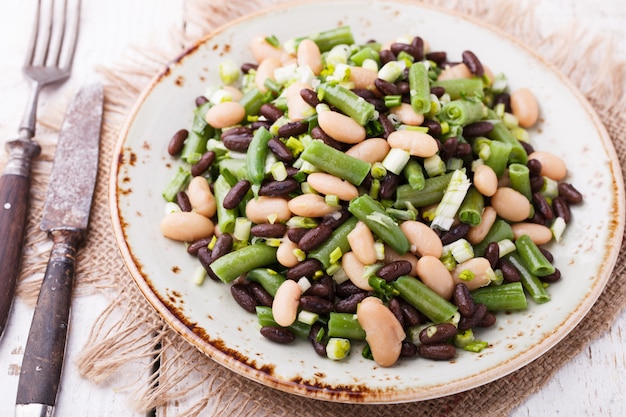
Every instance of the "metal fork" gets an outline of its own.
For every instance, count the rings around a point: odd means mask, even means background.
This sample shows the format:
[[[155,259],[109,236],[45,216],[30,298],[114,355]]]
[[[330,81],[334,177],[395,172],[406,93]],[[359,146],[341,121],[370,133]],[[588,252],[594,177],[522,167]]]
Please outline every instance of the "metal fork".
[[[0,243],[0,338],[3,334],[11,306],[20,269],[21,256],[29,203],[30,176],[32,159],[38,156],[41,150],[40,145],[34,141],[38,98],[43,87],[50,84],[64,81],[70,76],[74,53],[77,41],[80,12],[80,0],[37,0],[37,9],[33,33],[23,70],[24,77],[30,82],[30,93],[24,115],[18,131],[19,138],[5,142],[9,158],[0,180],[0,235],[3,239]]]

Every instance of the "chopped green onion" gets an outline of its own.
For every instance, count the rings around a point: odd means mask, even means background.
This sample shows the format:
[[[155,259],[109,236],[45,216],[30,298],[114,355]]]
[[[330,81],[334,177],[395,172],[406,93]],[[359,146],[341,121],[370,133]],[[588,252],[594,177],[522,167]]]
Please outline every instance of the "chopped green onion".
[[[319,314],[304,310],[302,310],[298,313],[297,320],[300,322],[310,325],[314,324],[319,318]]]
[[[192,281],[195,285],[199,286],[203,284],[204,281],[207,276],[207,272],[205,268],[201,265],[199,265],[194,271],[193,275],[192,276]]]
[[[454,221],[454,218],[460,206],[463,201],[471,183],[463,170],[455,170],[441,201],[437,207],[431,227],[443,230],[449,230]]]
[[[515,251],[516,249],[515,244],[509,239],[504,239],[497,242],[499,249],[499,257],[502,257],[506,255]]]
[[[387,170],[392,172],[398,176],[402,171],[410,159],[410,154],[408,151],[398,148],[392,148],[385,157],[382,162],[383,167]]]
[[[466,239],[462,238],[447,245],[443,248],[444,253],[449,251],[454,258],[457,263],[461,263],[466,261],[474,257],[473,247]]]
[[[326,353],[328,358],[334,360],[341,360],[348,356],[350,352],[351,348],[351,344],[349,339],[341,338],[330,338],[326,346]]]
[[[566,224],[565,220],[561,217],[557,217],[554,221],[550,227],[553,236],[557,243],[561,241],[562,237],[563,234],[566,228]]]
[[[233,233],[233,237],[239,241],[243,242],[247,242],[249,238],[252,225],[251,221],[245,217],[238,217],[235,222],[234,232]]]
[[[445,163],[438,154],[432,156],[424,159],[424,168],[429,177],[433,177],[441,175],[446,172],[446,167]]]

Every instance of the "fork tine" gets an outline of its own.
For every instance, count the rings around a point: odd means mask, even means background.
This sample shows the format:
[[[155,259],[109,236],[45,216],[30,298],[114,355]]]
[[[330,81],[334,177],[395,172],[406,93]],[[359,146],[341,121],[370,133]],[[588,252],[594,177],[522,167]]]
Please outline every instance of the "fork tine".
[[[67,70],[71,67],[77,43],[80,19],[81,0],[70,0],[68,5],[66,0],[64,0],[66,18],[63,43],[63,49],[59,56],[59,67]]]
[[[52,7],[52,23],[51,34],[48,43],[48,48],[45,63],[46,66],[58,66],[62,46],[64,39],[64,35],[66,23],[66,1],[64,0],[59,1],[51,0]]]
[[[33,31],[30,50],[25,63],[26,66],[31,65],[31,66],[44,65],[47,54],[49,41],[51,36],[53,15],[52,10],[52,3],[48,1],[42,3],[42,0],[38,0],[35,23]]]

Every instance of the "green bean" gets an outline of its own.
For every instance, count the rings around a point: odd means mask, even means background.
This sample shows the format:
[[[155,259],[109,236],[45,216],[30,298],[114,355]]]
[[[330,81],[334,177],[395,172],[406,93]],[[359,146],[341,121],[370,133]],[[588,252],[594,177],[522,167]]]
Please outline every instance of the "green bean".
[[[268,143],[271,138],[272,140],[272,135],[265,127],[261,127],[255,131],[253,138],[249,145],[246,155],[247,178],[252,184],[259,185],[261,184],[265,176],[265,160],[269,150]]]
[[[458,99],[449,102],[444,105],[439,115],[440,119],[452,125],[458,125],[463,126],[482,120],[485,115],[485,107],[480,100]]]
[[[531,239],[529,235],[524,234],[516,239],[515,244],[516,248],[521,260],[531,273],[539,277],[547,276],[555,272],[555,268],[540,250],[536,244]]]
[[[283,283],[286,279],[284,275],[280,274],[273,270],[268,268],[256,268],[249,271],[246,276],[246,280],[257,282],[273,297],[275,296],[279,286]]]
[[[226,254],[220,257],[210,264],[211,269],[220,280],[228,284],[238,277],[254,269],[269,265],[276,262],[276,256],[277,248],[269,246],[263,243],[246,246]]]
[[[450,181],[453,173],[453,172],[429,178],[425,180],[423,188],[418,191],[414,190],[409,184],[404,184],[399,186],[396,191],[396,199],[394,203],[394,208],[405,209],[407,202],[416,207],[422,207],[437,203],[441,200]]]
[[[461,98],[475,97],[480,99],[484,96],[483,89],[483,83],[481,79],[477,78],[468,79],[458,78],[459,79],[440,80],[432,82],[430,87],[438,86],[443,87],[452,100],[455,100]]]
[[[162,195],[166,201],[170,202],[174,201],[178,193],[186,188],[191,178],[191,174],[189,170],[181,166],[177,171],[173,177],[168,183],[162,193]]]
[[[272,309],[266,306],[256,306],[256,312],[260,327],[272,326],[270,327],[284,327],[277,324],[273,318]],[[295,322],[285,328],[293,332],[296,337],[303,339],[307,339],[311,329],[311,326],[305,323],[296,320]]]
[[[205,116],[211,105],[209,101],[194,109],[194,116],[191,130],[181,152],[181,159],[190,164],[194,164],[198,162],[206,149],[207,140],[215,134],[215,129],[205,121]]]
[[[352,217],[335,229],[331,235],[331,237],[324,242],[317,248],[308,253],[308,257],[319,260],[326,270],[331,265],[330,256],[338,247],[342,254],[350,251],[350,245],[346,236],[354,229],[358,220],[354,217]]]
[[[247,115],[258,115],[262,105],[269,101],[269,95],[261,92],[258,88],[254,87],[255,88],[251,88],[245,92],[239,102],[245,109]]]
[[[226,196],[232,187],[229,184],[223,175],[219,175],[214,184],[214,190],[213,190],[217,206],[217,211],[218,225],[222,233],[232,233],[234,230],[235,223],[237,216],[237,211],[234,209],[227,209],[223,207],[223,201]]]
[[[450,320],[457,312],[457,307],[439,295],[419,280],[409,275],[405,275],[398,278],[390,283],[395,289],[399,291],[401,297],[413,306],[431,320],[436,323]]]
[[[489,311],[518,310],[522,310],[527,308],[527,302],[522,284],[519,282],[515,282],[499,285],[492,285],[474,290],[471,294],[473,301],[478,304],[484,304]]]
[[[430,84],[428,76],[428,71],[426,67],[423,63],[418,62],[413,64],[410,66],[408,75],[410,91],[410,102],[413,109],[416,113],[421,114],[427,113],[431,110],[430,89]]]
[[[494,242],[498,242],[505,239],[513,240],[514,236],[513,231],[509,223],[501,219],[497,219],[494,223],[485,237],[481,242],[474,246],[474,252],[475,256],[483,256],[484,253],[489,243]]]
[[[362,48],[350,56],[350,60],[357,66],[362,66],[363,62],[367,59],[371,59],[377,61],[375,62],[380,62],[379,52],[373,48],[368,45]]]
[[[527,166],[518,163],[514,163],[509,165],[509,176],[512,188],[523,194],[529,201],[532,201],[532,194],[530,182],[529,170]]]
[[[489,147],[490,151],[489,156],[490,157],[485,160],[485,164],[491,167],[499,178],[503,175],[506,169],[510,156],[512,148],[510,144],[504,142],[500,142],[492,139],[489,143]]]
[[[363,126],[375,118],[375,107],[370,103],[350,90],[338,84],[321,84],[318,88],[318,95],[320,99],[333,106],[343,113],[349,116]]]
[[[494,122],[493,130],[486,135],[491,139],[511,145],[511,151],[509,157],[509,162],[514,163],[527,164],[528,157],[525,150],[518,140],[501,121]]]
[[[360,160],[331,147],[319,140],[314,140],[305,148],[301,155],[302,159],[312,164],[318,168],[330,174],[340,177],[357,186],[361,184],[369,172],[371,167],[370,163]]]
[[[411,188],[415,191],[421,191],[425,186],[425,178],[422,166],[416,159],[411,158],[408,162],[404,168],[402,172],[407,181]]]
[[[544,303],[550,301],[550,296],[547,292],[542,283],[537,277],[528,270],[522,261],[518,253],[514,252],[505,256],[504,259],[508,260],[517,270],[520,275],[520,282],[525,290],[536,303]]]
[[[334,46],[344,44],[350,45],[354,44],[354,40],[350,26],[339,26],[339,27],[317,33],[309,37],[318,45],[321,52],[326,52],[333,48]]]
[[[371,231],[397,252],[401,255],[409,251],[410,245],[409,241],[393,218],[388,214],[379,202],[373,199],[368,194],[364,194],[350,201],[348,209],[353,215],[367,225]]]
[[[363,329],[357,319],[356,314],[348,313],[331,312],[329,316],[328,325],[328,333],[329,337],[337,337],[358,340],[364,340],[366,335]]]
[[[475,187],[471,187],[465,197],[459,209],[459,218],[461,222],[469,224],[471,226],[476,226],[480,224],[482,219],[482,213],[484,206],[484,199],[482,195]]]

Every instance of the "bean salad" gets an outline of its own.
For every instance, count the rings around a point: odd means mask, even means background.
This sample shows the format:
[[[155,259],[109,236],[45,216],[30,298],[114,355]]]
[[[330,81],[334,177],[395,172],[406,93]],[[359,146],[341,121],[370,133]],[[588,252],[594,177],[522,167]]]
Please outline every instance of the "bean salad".
[[[356,42],[348,25],[309,35],[281,41],[274,36],[260,35],[250,41],[251,62],[220,62],[220,84],[212,85],[195,100],[193,124],[174,133],[166,150],[181,166],[163,191],[167,209],[159,228],[166,238],[180,241],[200,263],[194,280],[200,285],[206,276],[228,285],[235,302],[258,318],[261,336],[282,345],[304,338],[320,356],[338,361],[356,352],[386,368],[409,356],[451,361],[462,350],[478,352],[489,348],[489,341],[480,339],[480,328],[495,325],[498,312],[531,308],[530,304],[550,301],[549,287],[562,277],[546,244],[560,241],[572,217],[570,206],[583,203],[583,195],[567,181],[567,166],[556,154],[533,149],[532,133],[540,118],[540,103],[529,88],[511,89],[505,74],[496,74],[469,49],[456,56],[432,48],[419,36],[406,36],[393,40]]]

